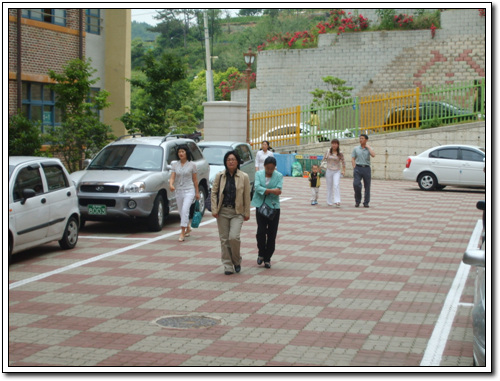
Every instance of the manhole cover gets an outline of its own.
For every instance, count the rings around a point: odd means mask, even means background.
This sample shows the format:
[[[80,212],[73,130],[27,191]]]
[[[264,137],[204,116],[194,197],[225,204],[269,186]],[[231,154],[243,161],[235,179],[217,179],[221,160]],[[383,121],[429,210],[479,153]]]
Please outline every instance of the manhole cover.
[[[173,316],[163,317],[155,321],[161,327],[182,329],[197,328],[206,328],[214,326],[220,323],[220,319],[204,316]]]

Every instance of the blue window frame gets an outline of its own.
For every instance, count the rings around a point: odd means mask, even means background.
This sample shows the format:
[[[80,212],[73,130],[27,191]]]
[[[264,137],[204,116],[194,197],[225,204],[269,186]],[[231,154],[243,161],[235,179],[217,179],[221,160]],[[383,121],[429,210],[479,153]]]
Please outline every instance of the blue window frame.
[[[94,34],[100,35],[101,29],[101,22],[100,9],[86,9],[85,13],[86,15],[86,32]]]
[[[66,9],[22,9],[22,17],[40,21],[50,23],[57,25],[66,26]]]
[[[41,132],[45,133],[61,123],[61,113],[55,106],[55,93],[49,88],[47,84],[31,82],[22,82],[22,112],[28,119],[41,122]]]

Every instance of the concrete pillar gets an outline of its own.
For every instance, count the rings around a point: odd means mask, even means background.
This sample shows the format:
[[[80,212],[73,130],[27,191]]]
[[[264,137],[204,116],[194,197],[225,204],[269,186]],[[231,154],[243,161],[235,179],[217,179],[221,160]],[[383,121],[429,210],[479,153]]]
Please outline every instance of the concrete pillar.
[[[204,109],[204,141],[215,141],[224,140],[244,142],[246,141],[246,103],[241,102],[223,101],[216,101],[212,102],[207,102],[203,103]]]

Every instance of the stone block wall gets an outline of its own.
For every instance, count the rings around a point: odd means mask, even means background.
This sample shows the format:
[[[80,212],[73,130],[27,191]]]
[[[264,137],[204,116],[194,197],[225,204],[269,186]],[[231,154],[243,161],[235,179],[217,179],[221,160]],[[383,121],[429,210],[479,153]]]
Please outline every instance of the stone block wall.
[[[372,169],[372,177],[376,179],[395,180],[402,180],[407,158],[412,155],[417,155],[430,148],[441,145],[452,144],[464,144],[485,147],[486,141],[486,126],[484,120],[472,123],[421,130],[398,132],[376,135],[370,135],[368,143],[375,151],[376,157],[371,159]],[[298,147],[284,147],[275,151],[279,153],[294,153],[312,155],[324,155],[330,147],[330,142],[304,145]],[[346,164],[346,177],[352,177],[351,153],[355,146],[359,145],[359,138],[341,140],[341,151],[345,154]]]
[[[329,75],[347,80],[346,86],[354,87],[350,94],[357,96],[412,88],[418,86],[438,85],[453,82],[466,81],[485,77],[485,17],[480,17],[477,9],[470,10],[450,10],[441,13],[441,29],[436,31],[436,36],[432,40],[430,30],[346,33],[340,36],[329,34],[320,35],[318,48],[298,50],[280,50],[259,52],[257,59],[257,87],[251,90],[251,113],[310,104],[313,98],[310,92],[317,88],[325,88],[322,78]],[[232,101],[246,102],[246,90],[232,92]]]
[[[238,102],[233,102],[221,101],[219,102],[206,102],[203,104],[204,108],[204,141],[228,141],[235,141],[246,142],[246,103]]]

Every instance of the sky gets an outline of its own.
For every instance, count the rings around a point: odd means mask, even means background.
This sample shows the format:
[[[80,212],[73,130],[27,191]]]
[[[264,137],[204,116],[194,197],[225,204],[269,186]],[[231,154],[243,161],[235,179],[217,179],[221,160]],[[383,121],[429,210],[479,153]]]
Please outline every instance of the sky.
[[[154,16],[157,15],[157,11],[159,11],[162,9],[132,9],[132,21],[141,22],[145,22],[153,26],[157,24],[159,20],[155,19]],[[240,10],[238,9],[234,9],[232,13],[232,15],[236,15],[236,13]]]

